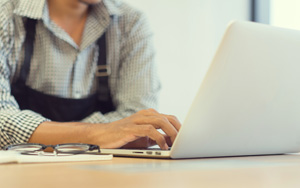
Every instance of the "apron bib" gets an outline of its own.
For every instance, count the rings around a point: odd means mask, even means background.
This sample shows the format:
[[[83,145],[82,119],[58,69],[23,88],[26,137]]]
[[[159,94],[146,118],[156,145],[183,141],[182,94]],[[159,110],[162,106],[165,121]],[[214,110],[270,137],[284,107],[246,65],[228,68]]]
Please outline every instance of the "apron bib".
[[[21,110],[31,110],[38,113],[47,118],[54,121],[64,122],[79,121],[87,117],[93,113],[99,111],[104,114],[115,110],[112,100],[109,88],[108,79],[110,72],[109,68],[106,63],[106,38],[104,33],[97,42],[99,49],[98,65],[97,72],[95,73],[98,78],[99,87],[97,93],[86,98],[80,99],[71,99],[58,97],[42,93],[27,86],[26,85],[26,81],[30,71],[30,64],[32,56],[33,55],[36,25],[37,20],[27,19],[25,27],[26,31],[25,46],[25,55],[23,64],[21,68],[19,79],[11,85],[11,93],[15,98],[18,103]]]

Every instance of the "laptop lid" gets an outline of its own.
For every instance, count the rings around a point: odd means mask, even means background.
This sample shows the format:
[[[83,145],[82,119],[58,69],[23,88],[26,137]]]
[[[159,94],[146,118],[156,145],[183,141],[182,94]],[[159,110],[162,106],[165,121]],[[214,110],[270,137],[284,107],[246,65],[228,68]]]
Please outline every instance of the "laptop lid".
[[[257,23],[236,21],[229,24],[209,69],[203,81],[180,131],[170,152],[166,150],[165,157],[178,158],[189,158],[231,156],[277,154],[296,152],[300,151],[300,110],[300,88],[298,83],[300,79],[300,31],[278,28]],[[127,155],[137,156],[156,157],[155,152],[150,155],[146,153],[135,153],[126,149]]]
[[[284,29],[251,22],[233,22],[229,26],[220,45],[204,80],[185,120],[171,152],[171,158],[184,158],[205,157],[251,155],[277,154],[295,152],[300,152],[300,89],[299,85],[300,77],[300,31]]]

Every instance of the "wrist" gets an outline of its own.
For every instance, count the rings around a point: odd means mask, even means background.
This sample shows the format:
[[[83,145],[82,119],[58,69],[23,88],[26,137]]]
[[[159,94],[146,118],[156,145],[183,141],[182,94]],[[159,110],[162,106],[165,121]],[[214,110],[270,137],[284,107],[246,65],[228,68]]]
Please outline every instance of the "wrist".
[[[86,143],[91,144],[99,145],[101,147],[99,148],[104,148],[108,139],[110,136],[111,135],[109,131],[110,123],[105,123],[101,124],[89,124],[86,126],[83,134],[86,139]]]

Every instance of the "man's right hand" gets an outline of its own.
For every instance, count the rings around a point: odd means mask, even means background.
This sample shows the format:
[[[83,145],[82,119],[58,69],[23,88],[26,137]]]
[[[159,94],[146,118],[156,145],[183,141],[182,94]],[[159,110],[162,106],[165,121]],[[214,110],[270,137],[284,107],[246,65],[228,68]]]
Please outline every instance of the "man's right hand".
[[[119,148],[124,146],[141,148],[142,147],[147,148],[145,147],[151,146],[155,142],[159,145],[161,149],[169,149],[170,142],[168,145],[168,136],[171,143],[173,143],[181,126],[181,125],[177,118],[174,116],[162,114],[159,113],[153,109],[148,109],[146,110],[142,110],[128,117],[105,125],[105,134],[104,139],[98,134],[97,127],[97,123],[91,131],[91,138],[95,143],[102,142],[98,144],[103,148]],[[161,133],[156,129],[161,129],[167,134],[165,135]]]

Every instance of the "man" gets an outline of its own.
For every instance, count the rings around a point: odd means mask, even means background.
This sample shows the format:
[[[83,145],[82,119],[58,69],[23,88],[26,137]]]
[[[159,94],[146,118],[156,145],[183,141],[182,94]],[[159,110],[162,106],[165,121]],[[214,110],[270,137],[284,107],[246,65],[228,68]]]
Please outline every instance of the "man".
[[[142,110],[156,105],[157,99],[157,93],[159,89],[159,83],[155,73],[153,62],[153,52],[151,42],[151,34],[148,29],[142,14],[123,3],[115,0],[0,0],[0,140],[0,149],[6,145],[26,142],[47,144],[76,143],[98,144],[101,148],[138,147],[147,147],[153,140],[163,149],[167,149],[171,143],[167,143],[167,136],[173,142],[181,125],[174,116],[161,114],[152,109]],[[155,129],[162,129],[167,135],[162,134]]]

